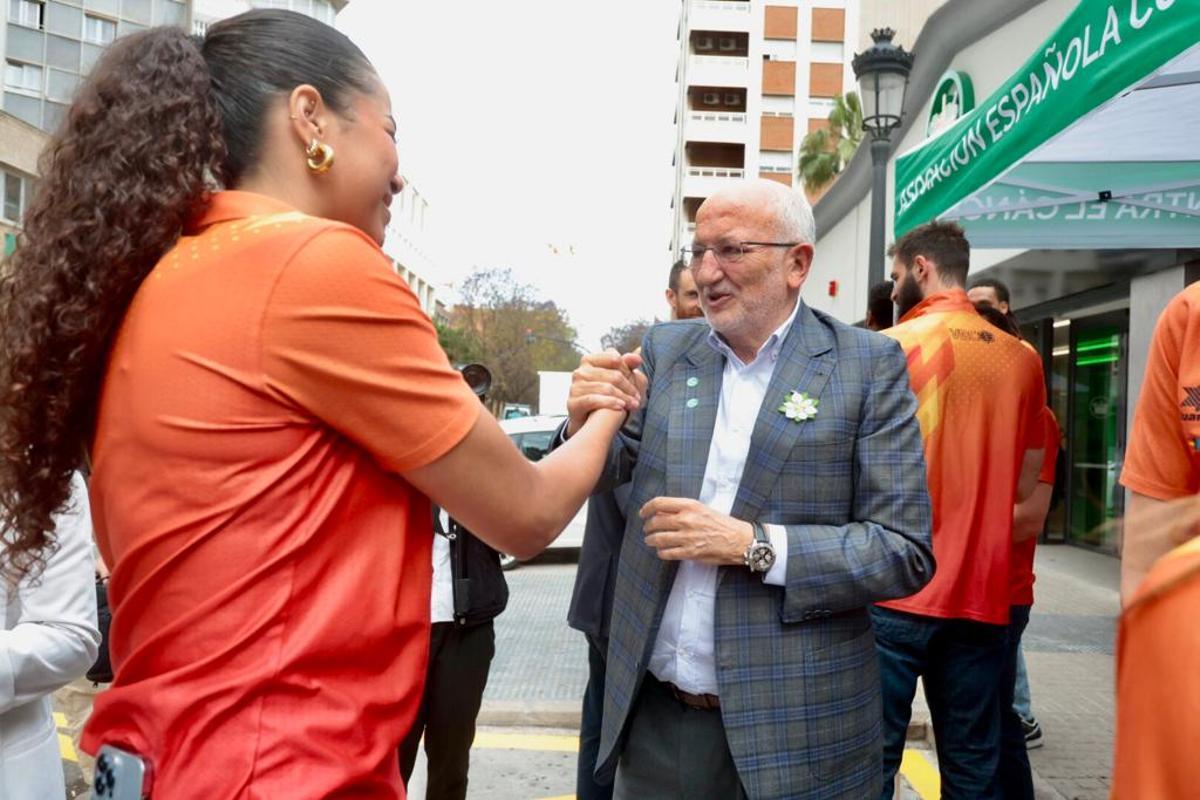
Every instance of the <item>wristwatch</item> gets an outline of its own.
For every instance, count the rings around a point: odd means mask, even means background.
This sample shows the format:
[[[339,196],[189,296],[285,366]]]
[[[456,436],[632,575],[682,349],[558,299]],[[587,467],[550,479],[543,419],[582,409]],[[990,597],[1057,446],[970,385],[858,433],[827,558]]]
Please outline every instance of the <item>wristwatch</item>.
[[[765,574],[773,567],[776,559],[776,554],[773,546],[765,529],[760,522],[751,522],[754,534],[754,539],[748,547],[743,557],[744,564],[754,573]]]

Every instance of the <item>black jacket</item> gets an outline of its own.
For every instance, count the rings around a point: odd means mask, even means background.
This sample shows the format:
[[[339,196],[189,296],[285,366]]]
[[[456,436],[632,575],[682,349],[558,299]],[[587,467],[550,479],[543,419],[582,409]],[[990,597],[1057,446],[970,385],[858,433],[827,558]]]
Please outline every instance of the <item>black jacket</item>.
[[[509,592],[500,563],[499,554],[451,518],[449,531],[445,531],[441,522],[439,510],[434,507],[434,530],[436,535],[446,536],[449,541],[455,621],[460,625],[473,626],[492,620],[506,609]]]

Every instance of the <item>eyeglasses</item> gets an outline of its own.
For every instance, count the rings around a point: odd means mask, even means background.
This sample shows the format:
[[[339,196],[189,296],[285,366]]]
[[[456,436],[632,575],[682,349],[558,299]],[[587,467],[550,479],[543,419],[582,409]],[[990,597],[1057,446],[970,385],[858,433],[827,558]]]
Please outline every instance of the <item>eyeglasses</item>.
[[[719,264],[731,264],[739,262],[747,252],[754,252],[755,247],[780,247],[789,248],[797,246],[798,242],[783,243],[769,242],[744,241],[742,242],[724,242],[711,247],[699,246],[689,246],[681,249],[681,258],[690,266],[699,265],[706,252],[711,252]]]

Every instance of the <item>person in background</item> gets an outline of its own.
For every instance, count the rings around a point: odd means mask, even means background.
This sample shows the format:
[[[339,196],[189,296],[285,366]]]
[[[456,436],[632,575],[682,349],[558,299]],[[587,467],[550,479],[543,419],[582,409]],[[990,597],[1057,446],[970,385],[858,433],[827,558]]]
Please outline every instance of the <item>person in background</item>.
[[[156,797],[402,798],[396,749],[415,718],[427,669],[433,500],[492,546],[532,558],[565,527],[597,482],[612,435],[641,400],[636,355],[612,365],[583,425],[561,451],[533,464],[524,458],[449,363],[418,300],[380,249],[400,178],[390,97],[369,61],[344,34],[303,14],[258,9],[215,23],[201,39],[169,26],[134,32],[109,46],[79,89],[45,155],[39,187],[25,215],[23,236],[0,279],[0,524],[10,530],[3,559],[19,576],[54,551],[51,514],[64,503],[81,453],[91,452],[90,495],[99,548],[111,570],[113,684],[97,698],[82,741],[86,752],[117,745],[149,764],[142,793]]]
[[[872,286],[869,292],[867,313],[864,324],[867,329],[874,331],[882,331],[894,325],[894,312],[895,308],[892,299],[893,285],[891,281],[883,281]]]
[[[1001,748],[998,775],[1002,795],[1006,800],[1034,798],[1031,769],[1026,750],[1042,746],[1040,725],[1029,714],[1029,689],[1021,643],[1022,635],[1028,624],[1033,601],[1034,563],[1037,539],[1043,531],[1053,496],[1061,433],[1053,413],[1047,406],[1043,413],[1045,436],[1042,465],[1034,492],[1013,508],[1013,541],[1010,621],[1008,632],[1008,656],[1002,681],[1000,704],[1002,717]],[[997,328],[1015,337],[1021,335],[1012,318],[985,301],[975,302],[976,311]]]
[[[435,506],[434,511],[433,578],[430,607],[431,624],[430,652],[422,700],[416,719],[399,748],[401,775],[407,788],[411,778],[422,739],[427,760],[426,800],[463,800],[467,795],[471,746],[475,736],[477,719],[495,651],[494,619],[506,609],[509,593],[497,552]],[[483,403],[488,382],[471,386]]]
[[[1116,746],[1113,781],[1113,799],[1194,796],[1196,742],[1200,740],[1200,696],[1197,692],[1197,676],[1200,672],[1200,627],[1194,623],[1200,610],[1200,419],[1200,283],[1191,284],[1169,301],[1155,327],[1120,481],[1132,493],[1125,520],[1122,553],[1122,601],[1125,606],[1118,626]]]
[[[0,559],[6,569],[0,580],[0,706],[0,797],[27,800],[61,800],[66,794],[57,728],[52,715],[51,693],[85,673],[96,657],[101,635],[97,627],[92,532],[86,486],[78,471],[71,477],[71,493],[65,510],[54,518],[55,545],[14,584],[8,578],[10,562]]]
[[[922,678],[935,732],[943,796],[984,800],[1001,796],[997,780],[1001,737],[1000,689],[1007,660],[1011,597],[1014,505],[1033,494],[1042,462],[1045,392],[1040,361],[1031,349],[981,318],[965,293],[971,247],[959,225],[935,221],[910,230],[891,247],[893,292],[901,322],[883,333],[899,341],[906,354],[912,388],[920,400],[918,416],[924,440],[928,487],[934,507],[933,548],[938,569],[929,585],[910,597],[877,604],[873,617],[883,687],[884,749],[884,798],[890,798],[903,750],[918,678]]]
[[[616,568],[626,523],[626,510],[631,484],[625,483],[612,490],[594,495],[589,501],[585,532],[568,615],[568,625],[584,633],[588,646],[588,678],[582,702],[576,793],[578,800],[607,800],[612,797],[612,781],[602,783],[595,777],[596,759],[600,743],[604,694],[605,665]],[[665,294],[672,321],[700,318],[702,314],[698,290],[686,262],[681,259],[672,264]]]
[[[1011,294],[1007,285],[997,278],[983,277],[973,280],[967,292],[969,300],[977,306],[982,302],[998,310],[1007,317],[1011,318],[1012,314],[1011,303]]]

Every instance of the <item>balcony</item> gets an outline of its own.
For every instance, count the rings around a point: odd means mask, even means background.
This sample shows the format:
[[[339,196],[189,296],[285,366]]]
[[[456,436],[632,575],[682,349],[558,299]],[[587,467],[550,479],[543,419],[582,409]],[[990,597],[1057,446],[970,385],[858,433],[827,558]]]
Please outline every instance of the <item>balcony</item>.
[[[687,113],[687,124],[685,130],[685,137],[688,141],[711,142],[746,143],[749,132],[746,112],[705,111],[694,110]]]
[[[694,30],[704,29],[709,30],[749,32],[752,24],[751,3],[746,0],[691,0],[689,8],[689,27]]]
[[[708,85],[746,87],[750,85],[749,57],[743,56],[731,56],[691,54],[688,60],[687,80],[689,85]]]
[[[745,169],[738,167],[723,167],[689,166],[684,168],[684,177],[683,184],[684,194],[690,196],[707,197],[745,178]]]

